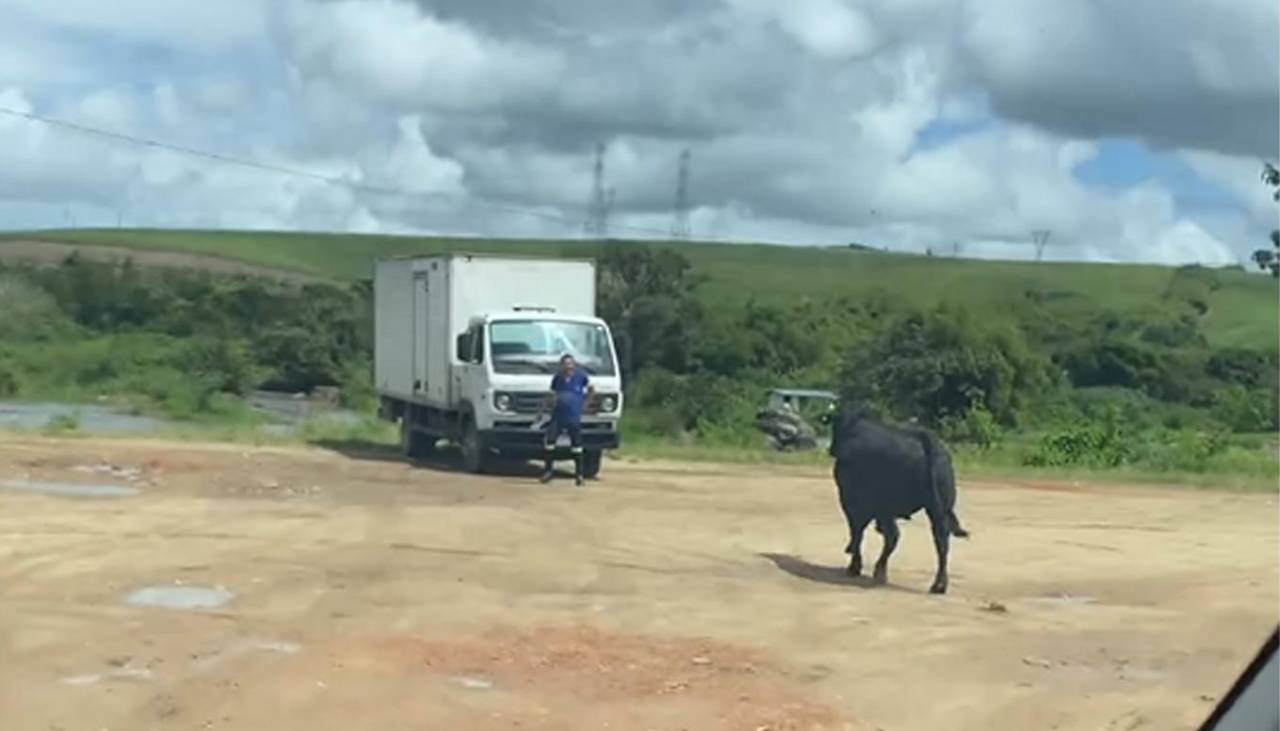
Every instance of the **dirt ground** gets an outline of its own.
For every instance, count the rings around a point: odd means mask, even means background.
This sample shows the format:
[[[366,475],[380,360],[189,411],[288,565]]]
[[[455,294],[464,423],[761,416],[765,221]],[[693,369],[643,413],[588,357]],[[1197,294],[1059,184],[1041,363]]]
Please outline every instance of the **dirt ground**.
[[[923,516],[905,524],[889,587],[869,588],[842,575],[845,530],[827,474],[766,467],[718,469],[670,464],[606,464],[602,479],[579,490],[566,479],[543,487],[521,471],[482,478],[375,457],[319,450],[26,437],[0,442],[0,718],[6,731],[461,729],[765,730],[808,729],[1190,729],[1202,720],[1277,623],[1277,499],[1272,495],[1094,485],[962,482],[958,512],[973,537],[954,546],[951,594],[928,596],[934,556]],[[136,605],[145,588],[222,590],[226,605],[191,608]],[[118,488],[92,496],[43,492],[68,484]],[[870,532],[865,551],[874,557],[880,538]]]

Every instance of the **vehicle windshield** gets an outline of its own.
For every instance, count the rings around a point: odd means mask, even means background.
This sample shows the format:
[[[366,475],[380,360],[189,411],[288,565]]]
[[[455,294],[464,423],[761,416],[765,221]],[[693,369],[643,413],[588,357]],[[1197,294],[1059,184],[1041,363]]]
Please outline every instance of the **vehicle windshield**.
[[[613,376],[616,372],[608,330],[601,324],[548,320],[497,321],[489,326],[493,370],[498,374],[537,373],[554,374],[558,368],[561,357],[568,353],[591,375]]]

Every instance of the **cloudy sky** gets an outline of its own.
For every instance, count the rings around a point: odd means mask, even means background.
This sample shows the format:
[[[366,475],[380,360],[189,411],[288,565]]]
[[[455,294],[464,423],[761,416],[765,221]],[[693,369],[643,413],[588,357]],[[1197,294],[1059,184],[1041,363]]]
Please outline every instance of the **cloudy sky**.
[[[1259,180],[1260,162],[1280,155],[1280,20],[1274,0],[218,0],[5,0],[0,33],[0,229],[61,226],[181,226],[579,237],[591,189],[593,148],[606,143],[606,183],[616,190],[612,235],[654,237],[671,228],[678,154],[691,150],[691,218],[694,237],[823,245],[854,241],[891,248],[1026,259],[1032,229],[1052,231],[1045,258],[1229,264],[1263,244],[1278,210]],[[321,176],[291,175],[93,137],[11,114],[38,115]]]

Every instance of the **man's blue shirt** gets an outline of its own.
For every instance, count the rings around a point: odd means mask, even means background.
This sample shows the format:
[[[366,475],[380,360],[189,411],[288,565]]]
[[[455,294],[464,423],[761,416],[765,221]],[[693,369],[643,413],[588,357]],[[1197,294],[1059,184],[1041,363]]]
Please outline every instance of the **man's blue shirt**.
[[[580,369],[576,369],[567,376],[557,373],[552,379],[551,388],[555,396],[555,402],[553,417],[556,421],[563,423],[576,423],[580,421],[588,385],[588,378],[585,372]]]

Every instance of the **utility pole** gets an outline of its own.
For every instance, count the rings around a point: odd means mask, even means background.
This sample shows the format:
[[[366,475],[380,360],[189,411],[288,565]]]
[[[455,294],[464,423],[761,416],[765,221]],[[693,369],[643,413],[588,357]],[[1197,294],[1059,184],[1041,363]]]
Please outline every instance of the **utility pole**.
[[[1036,261],[1042,261],[1044,251],[1048,244],[1051,235],[1051,231],[1047,229],[1036,229],[1031,232],[1036,253]]]
[[[689,193],[688,189],[690,169],[691,151],[687,148],[680,153],[676,192],[671,233],[671,238],[675,240],[688,240],[691,235],[691,228],[689,212]]]
[[[604,143],[598,143],[596,148],[591,196],[586,220],[584,224],[584,232],[587,236],[602,239],[607,236],[608,222],[608,216],[614,200],[615,191],[611,188],[606,192],[604,185],[604,157],[605,147]]]

